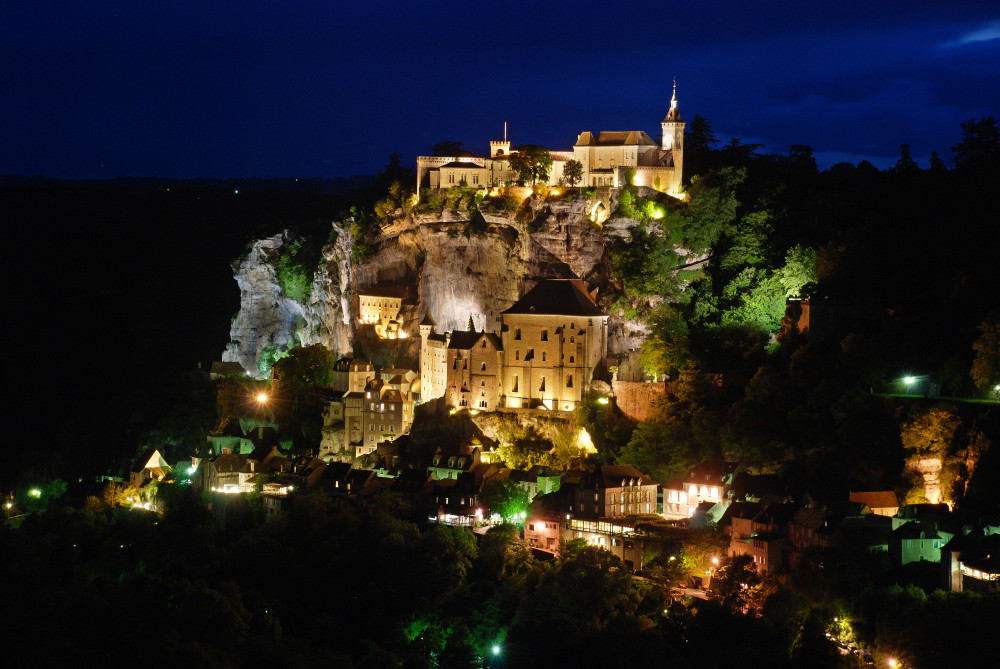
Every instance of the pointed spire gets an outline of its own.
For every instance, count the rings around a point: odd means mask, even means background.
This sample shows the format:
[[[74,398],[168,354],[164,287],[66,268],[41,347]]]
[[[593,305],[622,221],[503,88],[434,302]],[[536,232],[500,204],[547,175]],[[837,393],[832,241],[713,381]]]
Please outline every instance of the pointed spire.
[[[475,332],[475,330],[472,313],[470,313],[467,329],[468,332]]]
[[[670,105],[671,109],[676,109],[677,105],[676,90],[676,77],[674,77],[673,82],[673,92]]]

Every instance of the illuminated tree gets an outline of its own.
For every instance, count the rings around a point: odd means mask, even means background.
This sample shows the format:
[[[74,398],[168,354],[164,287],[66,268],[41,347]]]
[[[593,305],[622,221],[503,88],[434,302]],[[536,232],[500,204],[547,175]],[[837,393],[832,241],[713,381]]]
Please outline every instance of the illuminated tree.
[[[952,406],[939,406],[917,412],[902,425],[900,432],[901,439],[905,448],[914,455],[921,458],[943,458],[949,451],[957,431],[961,424],[961,420]]]
[[[993,393],[994,397],[998,395],[997,388],[1000,383],[1000,321],[983,321],[979,326],[981,333],[973,344],[975,355],[970,374],[977,387],[983,390]]]
[[[552,163],[552,158],[547,148],[535,145],[519,145],[513,149],[509,159],[510,167],[519,174],[521,181],[529,181],[533,184],[547,179]]]
[[[481,488],[480,499],[490,512],[499,514],[505,522],[510,523],[522,522],[530,504],[528,493],[516,482],[508,480],[498,481],[494,479],[485,483]]]

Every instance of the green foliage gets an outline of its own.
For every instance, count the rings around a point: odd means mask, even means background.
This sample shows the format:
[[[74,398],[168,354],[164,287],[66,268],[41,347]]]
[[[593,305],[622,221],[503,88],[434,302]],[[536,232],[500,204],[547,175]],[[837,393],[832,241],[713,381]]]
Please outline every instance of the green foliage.
[[[548,149],[535,145],[519,145],[514,147],[509,158],[510,168],[517,172],[522,181],[534,183],[546,180],[552,165],[552,159]]]
[[[367,259],[374,253],[374,249],[365,242],[365,232],[361,225],[357,223],[352,223],[349,229],[352,241],[352,255],[356,261]]]
[[[527,511],[530,501],[528,494],[519,484],[508,479],[501,481],[493,479],[483,484],[479,498],[490,512],[500,514],[505,523],[523,524],[524,515]]]
[[[563,173],[563,177],[566,183],[571,186],[575,186],[583,179],[583,164],[576,160],[569,160],[564,166]]]
[[[273,369],[273,384],[276,391],[282,393],[302,393],[318,386],[330,384],[335,358],[330,350],[321,344],[315,344],[308,347],[294,349],[278,360]]]
[[[688,327],[680,312],[669,304],[661,304],[646,321],[651,331],[640,347],[640,362],[647,375],[656,378],[663,374],[673,372],[679,369],[690,359]]]
[[[619,462],[632,464],[653,475],[657,480],[665,481],[693,464],[718,455],[720,416],[707,406],[708,392],[707,379],[689,362],[683,369],[678,379],[667,384],[666,393],[655,402],[651,416],[636,427],[629,442],[619,454]]]
[[[918,410],[905,421],[900,429],[900,436],[904,446],[913,455],[923,458],[939,458],[944,459],[952,448],[961,420],[953,406],[943,405]]]
[[[266,376],[274,365],[280,360],[288,356],[291,349],[285,349],[277,347],[273,345],[267,345],[261,350],[258,362],[258,368],[261,375]]]
[[[1000,394],[997,390],[997,386],[1000,386],[1000,322],[987,320],[979,324],[980,335],[974,342],[972,347],[975,353],[973,363],[969,373],[978,388],[991,393],[993,399],[1000,399]]]
[[[283,246],[276,265],[276,276],[284,294],[290,299],[303,304],[307,302],[310,296],[313,277],[316,268],[319,262],[319,249],[312,239],[305,237],[298,237]]]
[[[650,233],[645,226],[637,226],[631,230],[629,242],[615,245],[611,252],[610,262],[616,277],[621,281],[629,295],[639,298],[654,296],[661,297],[676,296],[682,284],[678,275],[677,270],[681,264],[680,258],[672,246],[662,235]]]

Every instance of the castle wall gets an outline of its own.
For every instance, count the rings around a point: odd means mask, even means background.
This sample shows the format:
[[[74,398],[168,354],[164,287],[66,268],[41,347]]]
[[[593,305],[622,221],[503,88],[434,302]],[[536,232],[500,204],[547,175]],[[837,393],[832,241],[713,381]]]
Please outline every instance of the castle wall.
[[[656,399],[665,394],[666,387],[664,383],[652,383],[623,381],[613,380],[612,386],[617,406],[625,415],[634,420],[641,421],[648,419],[651,414],[652,408]]]

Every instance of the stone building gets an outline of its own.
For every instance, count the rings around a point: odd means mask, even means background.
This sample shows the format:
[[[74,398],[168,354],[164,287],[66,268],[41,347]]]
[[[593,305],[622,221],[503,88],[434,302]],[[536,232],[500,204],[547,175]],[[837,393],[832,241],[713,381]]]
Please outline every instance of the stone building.
[[[674,196],[679,196],[682,180],[684,123],[678,110],[675,84],[669,110],[661,123],[662,140],[658,143],[642,130],[621,131],[581,132],[571,151],[550,151],[552,166],[546,182],[550,185],[558,185],[564,182],[564,166],[573,159],[582,165],[584,175],[578,185],[619,187],[624,184],[625,169],[634,171],[633,185],[646,186]],[[506,128],[504,141],[491,141],[489,158],[470,155],[450,156],[418,156],[417,161],[417,194],[421,188],[442,189],[512,185],[519,175],[510,168],[511,143],[506,139]]]
[[[402,288],[391,286],[384,286],[359,290],[358,303],[359,322],[363,325],[372,325],[378,337],[385,339],[405,338],[408,334],[403,330],[399,315],[406,297],[405,292]]]
[[[421,339],[420,360],[420,401],[424,402],[444,396],[447,383],[447,353],[451,334],[438,334],[433,330],[436,324],[428,313],[419,325]]]
[[[446,402],[451,407],[470,407],[478,410],[491,411],[496,409],[501,392],[500,384],[503,355],[502,345],[498,336],[492,333],[468,331],[452,333],[447,350],[447,369]]]
[[[493,410],[499,407],[572,411],[578,407],[606,356],[608,316],[601,311],[581,280],[545,280],[537,285],[501,315],[501,335],[471,330],[440,335],[433,333],[433,321],[428,317],[421,324],[421,401],[443,396],[450,407]]]

